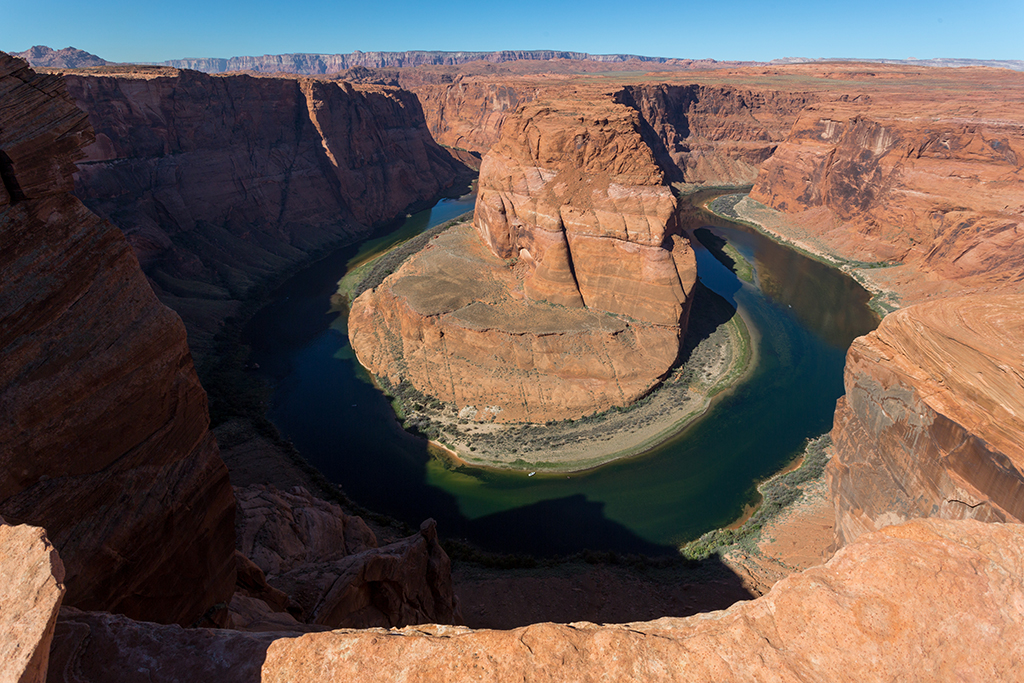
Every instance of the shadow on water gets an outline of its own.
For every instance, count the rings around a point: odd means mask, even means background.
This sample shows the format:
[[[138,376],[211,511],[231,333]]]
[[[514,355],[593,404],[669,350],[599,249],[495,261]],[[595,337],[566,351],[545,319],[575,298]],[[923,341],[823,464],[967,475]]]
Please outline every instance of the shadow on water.
[[[677,554],[676,547],[652,543],[639,537],[623,525],[607,518],[604,511],[605,503],[596,501],[589,501],[584,494],[578,493],[567,497],[545,500],[529,505],[484,516],[471,521],[469,530],[473,538],[484,539],[479,544],[486,549],[504,552],[535,554],[538,548],[544,549],[542,555],[568,555],[585,549],[596,550],[610,550],[654,556]]]

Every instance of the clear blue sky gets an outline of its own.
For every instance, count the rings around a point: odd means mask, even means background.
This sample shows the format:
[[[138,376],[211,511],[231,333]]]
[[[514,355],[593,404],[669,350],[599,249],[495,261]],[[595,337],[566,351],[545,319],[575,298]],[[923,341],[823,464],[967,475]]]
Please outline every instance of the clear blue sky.
[[[325,1],[212,0],[160,3],[143,0],[10,0],[0,16],[0,51],[22,51],[38,43],[57,49],[73,45],[112,61],[157,61],[185,57],[222,57],[299,52],[343,53],[358,50],[443,50],[554,49],[727,60],[765,60],[784,57],[934,58],[1024,59],[1024,0],[926,1],[877,0],[777,2],[745,0],[728,3],[653,0],[646,2],[595,0],[589,3],[542,0],[498,3],[487,0],[452,0],[443,3],[406,0]]]

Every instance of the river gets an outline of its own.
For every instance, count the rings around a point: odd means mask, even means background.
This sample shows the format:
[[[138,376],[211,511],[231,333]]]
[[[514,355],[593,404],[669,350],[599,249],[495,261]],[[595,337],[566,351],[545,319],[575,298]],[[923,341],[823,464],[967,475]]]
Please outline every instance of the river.
[[[244,338],[261,370],[276,386],[267,415],[309,461],[359,503],[416,525],[426,517],[436,518],[443,536],[464,537],[489,550],[547,555],[566,554],[586,549],[657,554],[674,552],[678,544],[734,520],[754,494],[755,483],[781,468],[809,439],[830,429],[836,399],[841,395],[844,355],[852,339],[876,327],[877,320],[867,307],[868,294],[852,279],[742,226],[703,216],[688,227],[705,229],[733,247],[754,267],[753,283],[741,280],[702,244],[710,235],[694,241],[701,282],[742,309],[758,342],[758,364],[748,379],[716,403],[704,418],[669,441],[639,456],[579,474],[535,474],[472,469],[450,470],[428,456],[425,442],[401,430],[385,398],[376,390],[354,358],[345,335],[345,312],[331,311],[330,297],[347,268],[374,252],[471,209],[474,197],[469,195],[412,215],[392,234],[341,250],[289,279],[246,327]]]

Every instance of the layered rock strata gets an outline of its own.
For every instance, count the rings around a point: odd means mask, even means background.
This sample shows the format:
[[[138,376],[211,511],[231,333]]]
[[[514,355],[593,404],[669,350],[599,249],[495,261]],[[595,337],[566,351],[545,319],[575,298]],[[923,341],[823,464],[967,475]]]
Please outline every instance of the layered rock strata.
[[[845,374],[846,395],[839,400],[832,434],[836,453],[828,468],[837,518],[837,543],[848,543],[866,532],[917,517],[967,518],[1000,522],[1024,522],[1024,353],[1020,345],[1024,332],[1024,296],[973,295],[912,306],[887,316],[876,331],[855,340],[848,353]]]
[[[78,167],[75,191],[88,207],[124,230],[159,298],[184,317],[194,347],[202,353],[223,319],[233,314],[254,285],[276,276],[324,247],[370,233],[369,226],[392,218],[411,205],[431,198],[450,185],[464,168],[430,138],[416,97],[400,89],[288,78],[212,77],[192,71],[159,70],[108,76],[66,75],[69,92],[88,114],[97,134]]]
[[[452,585],[450,560],[437,541],[434,520],[425,521],[417,534],[380,548],[373,533],[361,518],[344,514],[338,506],[316,498],[299,486],[287,493],[264,485],[239,489],[238,535],[240,548],[266,576],[268,587],[249,594],[264,600],[272,590],[288,596],[287,604],[270,605],[279,610],[286,609],[306,624],[335,628],[380,626],[391,627],[422,623],[462,623]]]
[[[900,101],[890,96],[810,105],[802,112],[783,144],[765,164],[749,197],[779,212],[782,219],[795,227],[780,231],[797,235],[813,249],[826,251],[852,261],[897,266],[864,276],[901,293],[911,303],[931,296],[978,290],[1020,292],[1024,282],[1024,251],[1019,248],[1024,231],[1024,122],[1020,113],[1024,98],[1024,75],[978,73],[1002,92],[998,97],[965,89],[954,97],[910,91]]]
[[[77,108],[58,77],[36,75],[21,61],[0,53],[0,233],[4,235],[0,272],[5,294],[0,299],[0,511],[9,522],[42,526],[61,555],[66,571],[66,605],[121,612],[136,618],[189,624],[232,594],[234,583],[234,497],[208,424],[206,395],[196,377],[180,319],[156,299],[123,235],[70,194],[75,161],[93,137],[85,113]]]
[[[595,103],[576,99],[526,105],[504,124],[501,141],[484,157],[474,219],[476,235],[464,228],[445,233],[376,288],[354,301],[349,321],[350,338],[361,364],[396,384],[407,381],[422,392],[457,405],[467,418],[505,422],[539,422],[577,417],[632,402],[650,390],[675,362],[687,320],[696,274],[695,256],[676,222],[676,201],[641,134],[637,112],[606,99]]]
[[[56,551],[49,542],[43,529],[25,525],[9,526],[0,518],[0,635],[0,681],[7,683],[43,683],[46,679],[50,647],[64,590],[64,568]]]
[[[839,552],[829,563],[786,578],[758,600],[738,603],[727,610],[683,619],[669,618],[616,626],[539,624],[508,631],[477,631],[448,627],[420,627],[398,631],[331,632],[272,643],[262,670],[263,681],[430,681],[443,679],[560,681],[564,680],[669,681],[718,680],[763,680],[770,681],[1011,680],[1017,675],[1024,652],[1024,582],[1018,569],[1024,561],[1024,526],[990,525],[969,521],[922,520],[882,530]]]

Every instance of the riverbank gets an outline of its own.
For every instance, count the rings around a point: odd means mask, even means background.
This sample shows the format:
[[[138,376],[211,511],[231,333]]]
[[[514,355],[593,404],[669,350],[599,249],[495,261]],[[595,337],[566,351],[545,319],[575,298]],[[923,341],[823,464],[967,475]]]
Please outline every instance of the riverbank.
[[[834,514],[824,471],[832,451],[831,436],[826,434],[809,441],[802,452],[781,470],[757,486],[760,499],[752,508],[752,513],[745,509],[743,522],[710,531],[680,548],[681,555],[690,559],[700,560],[716,554],[748,578],[748,587],[762,594],[778,580],[798,570],[823,562],[832,554]]]
[[[870,307],[880,318],[901,307],[901,296],[895,289],[885,285],[880,273],[901,265],[896,263],[855,261],[841,257],[790,222],[786,222],[778,213],[749,198],[747,194],[733,193],[705,199],[698,203],[698,208],[716,217],[744,225],[808,257],[836,268],[849,276],[871,293]]]
[[[646,397],[630,406],[575,420],[536,425],[477,424],[459,418],[456,407],[407,400],[403,402],[404,420],[419,432],[427,434],[456,456],[447,458],[450,467],[465,466],[534,471],[539,475],[575,472],[595,468],[613,461],[636,456],[679,434],[706,414],[714,404],[750,375],[757,363],[756,342],[741,311],[722,311],[730,305],[709,290],[704,290],[691,315],[691,330],[683,352],[686,360]]]

